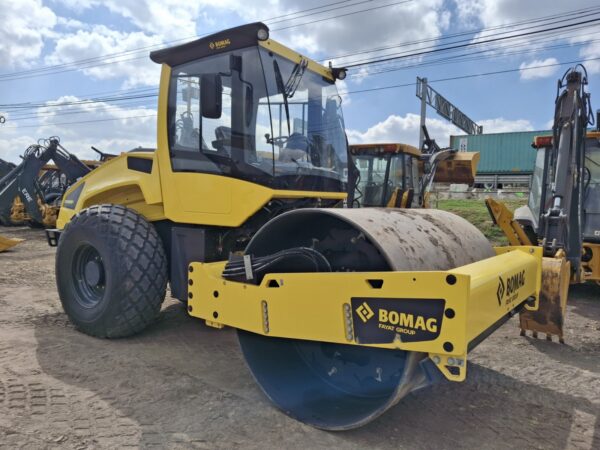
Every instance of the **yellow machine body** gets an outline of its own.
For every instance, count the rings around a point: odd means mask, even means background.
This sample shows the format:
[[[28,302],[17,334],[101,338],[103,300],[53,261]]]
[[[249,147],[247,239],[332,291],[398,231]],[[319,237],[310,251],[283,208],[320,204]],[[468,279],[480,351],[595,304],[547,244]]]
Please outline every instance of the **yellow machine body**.
[[[355,320],[371,321],[379,327],[394,327],[400,335],[422,329],[440,329],[439,336],[433,340],[422,342],[402,342],[401,338],[391,343],[370,345],[376,347],[428,353],[441,371],[451,381],[465,380],[467,353],[474,343],[527,299],[537,299],[541,286],[541,249],[536,247],[503,247],[497,249],[497,256],[448,271],[414,272],[292,273],[267,275],[258,286],[224,280],[221,276],[225,263],[192,263],[190,267],[190,298],[187,305],[191,315],[205,320],[208,325],[219,328],[226,325],[267,336],[355,345],[359,345],[354,333]],[[370,301],[375,298],[388,299],[397,298],[400,291],[406,299],[420,299],[424,302],[442,298],[445,302],[445,310],[452,309],[455,315],[437,320],[426,317],[403,316],[395,317],[374,314]],[[353,310],[351,304],[353,298],[368,298]],[[374,288],[371,280],[382,280],[381,288]],[[447,366],[457,368],[452,373]],[[537,303],[533,302],[530,307],[535,309]]]
[[[162,64],[158,105],[157,132],[157,149],[153,152],[128,152],[107,161],[70,187],[64,197],[57,223],[57,229],[63,229],[75,213],[91,205],[103,203],[114,203],[130,207],[151,221],[167,219],[177,223],[196,224],[231,227],[238,227],[272,199],[300,199],[307,198],[343,201],[348,194],[341,192],[322,192],[272,189],[258,184],[234,178],[204,173],[173,171],[170,159],[167,125],[168,98],[171,69],[167,64]],[[295,63],[305,57],[270,39],[259,44]],[[308,68],[332,80],[331,70],[309,59]],[[146,167],[150,167],[149,173],[131,169],[130,159],[141,159],[150,161]]]

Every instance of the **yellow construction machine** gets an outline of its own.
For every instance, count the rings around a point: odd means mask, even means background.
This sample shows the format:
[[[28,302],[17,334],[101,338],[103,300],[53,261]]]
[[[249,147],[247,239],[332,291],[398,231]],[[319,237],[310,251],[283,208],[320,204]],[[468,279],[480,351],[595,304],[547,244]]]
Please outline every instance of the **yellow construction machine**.
[[[346,76],[344,68],[325,67],[271,39],[266,24],[255,23],[228,30],[189,43],[150,53],[152,61],[162,64],[157,121],[157,150],[123,153],[70,186],[62,202],[56,229],[46,231],[50,245],[57,245],[56,272],[58,292],[65,311],[80,331],[97,337],[116,338],[139,333],[158,317],[168,282],[173,296],[186,303],[188,314],[215,328],[236,327],[244,358],[262,390],[283,412],[313,426],[338,431],[369,423],[409,393],[441,379],[460,381],[466,378],[468,354],[477,344],[524,307],[536,309],[541,285],[542,249],[534,245],[493,249],[481,232],[464,220],[448,212],[424,209],[342,208],[347,195],[348,150],[336,81]]]
[[[559,82],[552,136],[536,136],[532,146],[538,150],[531,188],[527,205],[517,209],[514,214],[502,203],[491,198],[485,200],[494,222],[504,231],[511,246],[539,246],[544,252],[542,281],[541,306],[537,311],[525,311],[519,316],[523,336],[529,329],[536,338],[538,332],[545,333],[548,340],[557,335],[560,342],[564,342],[564,324],[569,283],[594,282],[600,284],[600,131],[587,131],[587,126],[593,123],[589,94],[584,90],[587,83],[587,74],[584,67],[580,66],[566,72]]]
[[[422,151],[411,145],[400,143],[372,144],[357,144],[349,146],[350,159],[348,181],[348,205],[352,207],[394,207],[398,208],[429,207],[429,194],[433,182],[473,184],[479,160],[479,152],[459,152],[454,149],[442,149],[431,139],[424,125],[425,142]]]

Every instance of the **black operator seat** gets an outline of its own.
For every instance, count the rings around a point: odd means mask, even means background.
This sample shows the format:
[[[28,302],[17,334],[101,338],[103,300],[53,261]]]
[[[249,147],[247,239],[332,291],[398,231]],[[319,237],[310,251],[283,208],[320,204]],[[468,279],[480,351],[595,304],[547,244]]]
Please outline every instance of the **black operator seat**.
[[[307,137],[302,134],[294,131],[289,137],[286,142],[284,149],[281,150],[279,154],[279,161],[284,162],[288,162],[302,160],[306,160],[307,158],[310,145]]]

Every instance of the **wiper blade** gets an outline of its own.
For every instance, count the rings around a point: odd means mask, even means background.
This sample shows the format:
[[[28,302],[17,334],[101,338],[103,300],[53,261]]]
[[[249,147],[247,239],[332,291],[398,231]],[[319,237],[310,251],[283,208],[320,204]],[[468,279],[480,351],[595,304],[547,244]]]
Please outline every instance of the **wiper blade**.
[[[287,122],[288,136],[291,135],[291,130],[289,112],[288,96],[285,84],[284,85],[282,76],[277,60],[273,60],[273,64],[275,73],[276,82],[278,90],[283,96]]]
[[[308,59],[302,58],[300,62],[296,64],[290,76],[285,85],[285,91],[288,98],[292,98],[294,95],[300,83],[303,76],[308,65]]]

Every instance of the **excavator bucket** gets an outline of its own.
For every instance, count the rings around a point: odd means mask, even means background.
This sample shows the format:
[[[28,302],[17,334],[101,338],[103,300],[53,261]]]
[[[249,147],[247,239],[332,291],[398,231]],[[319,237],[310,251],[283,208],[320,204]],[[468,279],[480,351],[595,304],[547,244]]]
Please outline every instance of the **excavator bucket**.
[[[479,152],[455,152],[450,159],[443,160],[438,163],[434,179],[434,182],[451,183],[456,183],[473,184],[477,170],[480,157]]]
[[[3,252],[15,246],[24,241],[23,239],[14,238],[10,238],[4,237],[0,235],[0,252]]]
[[[525,336],[527,330],[531,331],[534,338],[538,338],[538,333],[545,333],[547,340],[552,340],[553,335],[558,336],[559,342],[564,344],[564,337],[563,333],[567,299],[570,282],[570,263],[564,258],[556,258],[544,257],[542,264],[542,287],[539,300],[539,308],[535,311],[524,309],[520,314],[520,319],[521,335]]]

